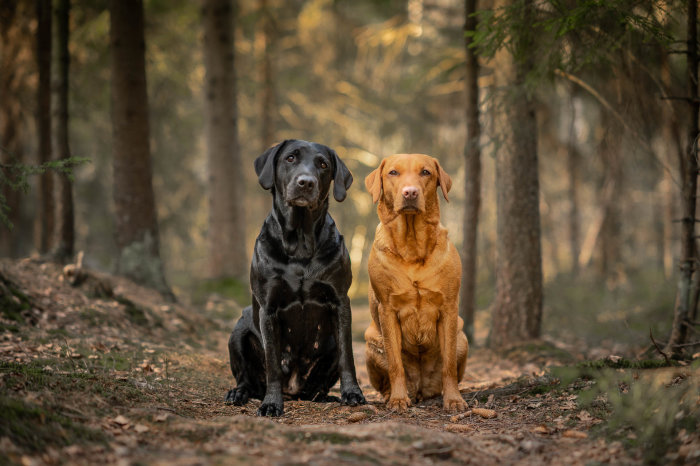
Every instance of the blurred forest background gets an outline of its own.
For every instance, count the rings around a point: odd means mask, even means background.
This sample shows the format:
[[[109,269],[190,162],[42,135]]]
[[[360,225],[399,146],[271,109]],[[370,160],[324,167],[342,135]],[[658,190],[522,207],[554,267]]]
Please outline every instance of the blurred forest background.
[[[399,152],[423,152],[437,157],[453,180],[449,204],[443,202],[442,219],[458,249],[464,250],[465,208],[475,205],[465,181],[480,180],[475,284],[476,332],[488,330],[498,286],[499,224],[497,203],[499,154],[512,143],[534,149],[527,189],[536,196],[535,213],[522,212],[539,224],[540,257],[542,291],[539,301],[543,334],[571,342],[648,345],[650,328],[659,340],[667,338],[672,325],[681,253],[682,185],[686,169],[693,98],[688,93],[687,23],[689,2],[643,0],[575,1],[326,0],[235,0],[229,26],[226,11],[207,20],[206,5],[230,2],[143,0],[147,97],[147,130],[157,222],[155,250],[159,249],[165,281],[179,299],[201,299],[213,291],[245,302],[250,252],[270,204],[270,195],[258,186],[252,162],[269,145],[290,137],[315,141],[334,148],[354,174],[355,182],[342,205],[331,201],[331,210],[351,254],[354,278],[350,299],[359,306],[365,305],[368,282],[366,264],[378,217],[362,181],[384,156]],[[121,255],[115,201],[113,109],[114,73],[129,67],[115,62],[111,46],[109,1],[73,1],[69,17],[68,127],[70,155],[90,160],[74,168],[73,194],[75,234],[73,251],[84,251],[86,264],[103,271],[116,269]],[[17,0],[0,4],[0,140],[5,181],[13,164],[38,165],[47,161],[41,146],[41,86],[38,5],[52,2]],[[242,269],[211,271],[210,197],[208,101],[218,91],[207,82],[207,32],[214,35],[218,16],[231,36],[235,81],[221,101],[230,106],[235,124],[230,127],[233,173],[223,183],[237,190],[235,205],[243,208],[244,238],[228,238],[246,246]],[[9,258],[48,253],[57,247],[47,236],[42,180],[55,174],[31,178],[27,193],[3,187],[13,229],[1,227],[0,253]],[[518,106],[517,99],[525,99],[533,119],[509,130],[500,118]],[[116,2],[130,26],[139,28],[140,1]],[[468,112],[474,112],[469,76],[476,77],[478,132],[467,133]],[[479,27],[465,36],[465,21],[470,8]],[[498,73],[515,66],[516,81],[504,84]],[[516,236],[511,245],[516,251],[531,248],[530,240]],[[468,165],[473,148],[480,148],[479,165]]]

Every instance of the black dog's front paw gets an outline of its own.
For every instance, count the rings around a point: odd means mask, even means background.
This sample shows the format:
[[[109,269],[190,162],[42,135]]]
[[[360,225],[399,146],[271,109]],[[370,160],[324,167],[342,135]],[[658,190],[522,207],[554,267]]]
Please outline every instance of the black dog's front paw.
[[[366,404],[366,400],[362,393],[361,389],[359,387],[355,387],[350,390],[341,394],[341,404],[345,405],[354,406]]]
[[[237,406],[241,406],[247,403],[249,398],[249,394],[247,390],[243,387],[236,387],[228,392],[225,399],[225,404],[232,404]]]
[[[283,402],[269,401],[264,400],[257,411],[257,415],[260,416],[277,417],[282,416],[283,412]]]

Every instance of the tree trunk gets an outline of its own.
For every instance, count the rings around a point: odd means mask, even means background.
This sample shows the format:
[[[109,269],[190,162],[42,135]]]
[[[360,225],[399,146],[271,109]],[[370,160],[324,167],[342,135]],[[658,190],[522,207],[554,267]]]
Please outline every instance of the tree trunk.
[[[55,0],[53,24],[53,34],[54,54],[52,68],[52,141],[53,159],[58,160],[70,157],[68,128],[68,95],[69,57],[68,49],[69,29],[69,16],[70,0]],[[62,174],[57,176],[57,196],[55,250],[57,257],[62,260],[70,259],[74,251],[74,216],[72,190],[71,182],[67,176]]]
[[[503,49],[496,54],[495,78],[497,86],[510,92],[499,116],[500,146],[496,152],[497,226],[498,257],[496,267],[496,298],[493,306],[492,323],[489,345],[495,348],[539,337],[540,333],[543,295],[542,290],[541,238],[540,227],[538,165],[537,150],[537,124],[533,101],[525,89],[525,78],[532,65],[533,56],[531,31],[523,30],[514,38],[515,56],[508,50]],[[526,0],[523,4],[523,16],[532,16],[533,0]],[[496,2],[495,9],[507,2]]]
[[[660,187],[663,201],[663,215],[662,219],[663,231],[663,262],[664,276],[669,280],[673,275],[673,250],[677,236],[674,223],[677,213],[677,199],[673,177],[670,171],[664,168]],[[662,154],[668,166],[673,166],[676,161],[681,167],[680,173],[683,180],[683,170],[685,151],[681,139],[681,132],[677,115],[675,113],[672,101],[666,100],[662,106],[662,140],[666,142]],[[661,50],[661,65],[660,72],[665,94],[669,95],[673,87],[672,77],[668,54],[665,50]],[[674,141],[673,149],[669,146],[669,141]]]
[[[27,38],[22,33],[22,28],[17,25],[28,19],[19,2],[15,0],[0,3],[0,144],[0,162],[4,163],[23,162],[23,109],[22,100],[26,80],[21,70],[29,69],[21,58],[25,53]],[[0,195],[4,196],[9,210],[6,214],[9,222],[13,224],[13,230],[0,223],[0,257],[18,257],[20,253],[20,239],[23,235],[17,231],[19,220],[19,194],[5,185],[1,187]],[[32,7],[31,16],[35,14]]]
[[[119,273],[166,293],[171,294],[164,279],[163,267],[159,254],[159,237],[152,180],[145,59],[144,18],[142,0],[110,0],[110,37],[112,56],[112,105],[113,159],[116,242],[119,253],[117,268]]]
[[[683,210],[680,263],[681,272],[678,287],[671,334],[665,351],[679,357],[682,353],[682,344],[686,342],[691,284],[696,257],[695,244],[695,229],[698,164],[696,157],[697,152],[696,147],[697,142],[700,105],[698,101],[698,63],[697,40],[697,0],[688,0],[687,37],[687,67],[688,103],[690,107],[687,130],[688,131],[686,163],[684,174],[682,191],[683,199]]]
[[[37,22],[37,62],[38,66],[37,109],[38,154],[37,161],[40,165],[51,160],[51,72],[52,38],[52,11],[51,0],[36,0]],[[38,191],[39,203],[35,225],[35,247],[41,253],[47,253],[52,245],[55,225],[54,216],[54,209],[53,174],[49,171],[39,177],[39,187]]]
[[[475,50],[470,46],[474,39],[465,34],[466,64],[466,114],[467,136],[464,155],[465,161],[465,207],[463,225],[463,245],[462,278],[460,305],[460,314],[464,321],[464,329],[469,340],[473,340],[474,334],[474,317],[476,305],[477,254],[477,242],[478,224],[481,199],[481,158],[480,141],[481,129],[479,119],[479,89],[478,85],[479,63]],[[477,0],[465,0],[465,32],[475,31],[477,27],[477,18],[473,15],[477,8]]]
[[[237,138],[237,105],[235,92],[233,14],[231,0],[203,0],[202,15],[204,32],[205,96],[205,109],[209,179],[209,278],[233,277],[239,280],[247,280],[249,266],[246,255],[244,206],[245,184]]]
[[[576,115],[576,108],[574,100],[574,86],[570,85],[570,117],[569,138],[567,148],[567,153],[568,197],[569,202],[568,225],[569,244],[571,261],[571,274],[575,276],[579,270],[580,239],[578,195],[580,155],[576,146],[576,133],[575,129]]]
[[[605,110],[601,109],[603,113],[603,127],[608,129],[600,148],[601,164],[604,168],[605,174],[603,185],[612,185],[612,197],[608,198],[605,189],[599,189],[599,201],[604,208],[604,217],[600,233],[600,244],[598,270],[601,278],[606,279],[611,278],[621,261],[621,249],[622,245],[621,232],[621,224],[622,210],[621,203],[624,198],[623,187],[623,166],[620,152],[621,148],[620,139],[624,131],[617,122],[613,120]]]
[[[262,87],[261,110],[261,145],[260,152],[264,151],[272,145],[275,141],[275,84],[273,63],[275,62],[274,56],[275,38],[275,26],[272,15],[269,9],[269,0],[260,0],[260,4],[262,27],[260,28],[262,36]]]

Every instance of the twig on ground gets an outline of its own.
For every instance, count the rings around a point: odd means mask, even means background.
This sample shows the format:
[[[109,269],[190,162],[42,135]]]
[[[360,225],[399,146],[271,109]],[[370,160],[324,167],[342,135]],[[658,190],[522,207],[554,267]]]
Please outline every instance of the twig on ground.
[[[692,342],[680,344],[675,344],[671,346],[675,347],[687,347],[696,346],[700,345],[700,341],[694,341],[696,342]]]
[[[663,356],[666,362],[666,363],[670,365],[670,361],[668,357],[665,352],[661,349],[655,340],[653,336],[651,328],[650,329],[650,333],[649,331],[650,338],[653,344],[656,348],[659,353]]]

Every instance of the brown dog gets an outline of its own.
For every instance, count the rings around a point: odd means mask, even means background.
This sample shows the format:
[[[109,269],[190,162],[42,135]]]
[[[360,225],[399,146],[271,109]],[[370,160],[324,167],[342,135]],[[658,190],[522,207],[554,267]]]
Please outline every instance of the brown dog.
[[[373,321],[365,333],[367,367],[371,383],[387,400],[388,409],[405,412],[412,400],[420,400],[442,394],[444,410],[465,410],[467,406],[458,389],[458,381],[463,377],[468,351],[468,342],[462,330],[463,321],[458,315],[458,299],[461,275],[461,263],[457,250],[447,237],[447,231],[440,223],[438,186],[446,200],[452,181],[435,158],[420,154],[397,154],[384,159],[378,168],[366,177],[365,184],[375,203],[379,201],[378,214],[380,220],[369,259],[370,292],[369,303]]]

